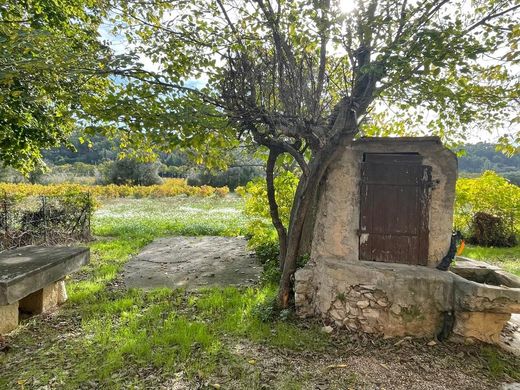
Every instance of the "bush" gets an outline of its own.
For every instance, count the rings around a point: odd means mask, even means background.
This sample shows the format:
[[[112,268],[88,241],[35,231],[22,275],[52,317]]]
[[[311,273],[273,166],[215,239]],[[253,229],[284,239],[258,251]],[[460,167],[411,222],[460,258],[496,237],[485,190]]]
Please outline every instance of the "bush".
[[[481,177],[475,178],[460,178],[457,182],[454,221],[455,228],[463,232],[465,236],[471,237],[473,235],[474,219],[477,213],[484,213],[500,219],[500,223],[485,222],[486,226],[491,224],[497,229],[500,224],[501,232],[487,233],[496,238],[500,236],[516,238],[520,231],[520,187],[514,185],[504,178],[491,171],[486,171]]]
[[[244,187],[236,190],[245,198],[245,214],[250,217],[250,222],[247,229],[250,237],[249,245],[254,249],[266,247],[270,244],[278,244],[278,239],[277,234],[272,224],[271,220],[267,195],[267,191],[266,180],[262,178],[257,178]],[[286,171],[275,177],[275,194],[279,209],[280,218],[284,226],[288,226],[292,204],[298,182],[298,177],[291,172]]]
[[[121,185],[125,184],[134,185],[147,186],[161,184],[162,180],[158,174],[160,166],[160,163],[156,162],[150,163],[144,163],[132,158],[127,158],[115,161],[114,161],[108,171],[107,182],[112,184]]]
[[[516,238],[507,227],[501,217],[497,217],[483,212],[477,212],[473,217],[469,242],[473,244],[485,246],[510,247],[516,245]]]
[[[262,176],[262,171],[257,167],[245,166],[243,167],[234,167],[224,171],[214,174],[208,171],[203,171],[193,175],[188,178],[188,184],[200,186],[201,185],[208,185],[218,187],[227,186],[233,192],[237,187],[245,185],[256,178]]]

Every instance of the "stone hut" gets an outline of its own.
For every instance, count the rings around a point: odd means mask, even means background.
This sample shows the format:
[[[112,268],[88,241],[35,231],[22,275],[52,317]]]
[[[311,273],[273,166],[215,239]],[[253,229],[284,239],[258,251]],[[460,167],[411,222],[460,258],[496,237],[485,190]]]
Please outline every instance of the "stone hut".
[[[480,285],[462,278],[452,272],[440,271],[435,268],[447,254],[451,241],[457,167],[457,157],[443,146],[438,137],[418,138],[362,138],[353,142],[330,167],[320,189],[315,221],[309,262],[295,273],[295,301],[297,313],[302,317],[319,316],[333,323],[338,327],[393,336],[407,335],[431,337],[454,329],[467,336],[468,331],[462,328],[472,326],[473,317],[464,313],[482,310],[474,306],[470,309],[457,302],[479,295]],[[489,314],[499,323],[493,331],[483,330],[485,334],[478,338],[492,342],[510,316],[503,311],[498,314]]]

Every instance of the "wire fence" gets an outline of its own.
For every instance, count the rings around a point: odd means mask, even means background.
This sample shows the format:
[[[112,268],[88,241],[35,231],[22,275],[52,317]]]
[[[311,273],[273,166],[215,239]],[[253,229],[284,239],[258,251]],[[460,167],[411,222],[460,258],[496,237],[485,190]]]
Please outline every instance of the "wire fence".
[[[11,249],[27,245],[55,245],[78,241],[85,241],[91,239],[90,220],[94,207],[90,193],[78,193],[63,195],[19,197],[15,195],[4,193],[0,199],[0,251]]]

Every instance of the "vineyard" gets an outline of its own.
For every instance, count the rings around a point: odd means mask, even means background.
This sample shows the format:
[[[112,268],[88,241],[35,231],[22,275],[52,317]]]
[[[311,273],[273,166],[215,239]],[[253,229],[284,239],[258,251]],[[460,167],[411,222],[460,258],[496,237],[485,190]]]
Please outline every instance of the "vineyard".
[[[98,204],[97,200],[104,200],[122,198],[169,198],[182,195],[187,196],[205,197],[212,196],[223,197],[230,192],[227,187],[195,186],[188,185],[185,179],[166,179],[162,184],[149,186],[112,185],[94,186],[75,184],[56,184],[52,185],[0,183],[0,251],[25,245],[43,244],[48,245],[62,244],[76,240],[88,240],[90,236],[90,219]]]
[[[124,198],[128,197],[139,198],[150,197],[154,198],[171,197],[180,195],[195,196],[224,196],[229,193],[228,187],[194,186],[187,185],[187,179],[165,179],[162,184],[147,186],[115,185],[116,184],[89,186],[91,185],[71,184],[52,184],[48,185],[34,184],[28,184],[0,183],[0,194],[4,193],[19,198],[23,198],[29,196],[46,196],[67,195],[81,193],[89,193],[96,198]]]

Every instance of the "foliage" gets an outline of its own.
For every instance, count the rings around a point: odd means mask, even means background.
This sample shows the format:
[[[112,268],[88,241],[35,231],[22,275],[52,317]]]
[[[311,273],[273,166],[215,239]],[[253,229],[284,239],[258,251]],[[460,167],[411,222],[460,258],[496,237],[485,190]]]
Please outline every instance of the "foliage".
[[[270,220],[270,216],[269,205],[267,199],[266,179],[257,178],[236,191],[245,198],[245,213],[251,220],[248,226],[248,234],[250,237],[249,245],[253,248],[268,248],[270,244],[277,243],[277,236]],[[298,177],[293,173],[289,171],[284,171],[274,179],[276,199],[278,204],[281,221],[286,226],[288,225],[292,204],[298,181]]]
[[[279,2],[274,6],[262,1],[246,4],[224,1],[167,3],[163,2],[135,2],[123,0],[114,21],[124,20],[119,29],[132,44],[134,54],[147,55],[152,62],[162,65],[159,72],[129,67],[120,74],[140,84],[130,92],[144,94],[148,88],[159,88],[174,99],[164,101],[168,106],[186,109],[195,100],[226,109],[242,131],[251,131],[252,126],[264,127],[270,131],[259,133],[282,141],[281,134],[292,138],[325,139],[324,128],[341,97],[350,95],[363,74],[381,82],[371,96],[397,109],[397,114],[379,118],[382,125],[406,120],[408,128],[423,128],[446,139],[464,137],[471,124],[476,122],[489,129],[493,122],[508,121],[515,115],[516,79],[507,66],[517,60],[518,31],[515,10],[507,1],[485,1],[469,5],[462,1],[429,0],[421,3],[385,1],[354,1],[352,12],[342,12],[339,1],[317,3],[304,0],[293,2]],[[503,62],[485,62],[479,60],[499,50],[504,50]],[[195,88],[184,80],[197,79],[202,75],[208,76],[203,88]],[[176,30],[168,28],[175,16]],[[374,112],[380,114],[392,111],[379,109]],[[164,50],[164,42],[170,42],[169,50]],[[369,119],[366,127],[368,133],[371,123]],[[145,21],[136,15],[146,15]],[[207,118],[203,112],[196,115]]]
[[[204,186],[196,187],[188,185],[185,179],[166,179],[162,184],[149,186],[111,185],[95,185],[95,186],[75,184],[42,185],[36,184],[26,184],[0,183],[0,193],[5,192],[21,197],[36,195],[58,195],[71,192],[80,192],[89,193],[98,198],[109,198],[132,197],[140,198],[145,197],[159,198],[164,197],[171,197],[180,195],[197,196],[212,196],[210,195],[224,196],[230,192],[227,187],[216,188],[208,186]]]
[[[504,172],[520,171],[520,155],[508,156],[501,152],[496,150],[497,145],[485,143],[478,143],[474,144],[466,144],[461,146],[463,153],[459,158],[459,170],[462,171],[472,173],[481,173],[487,170],[491,170],[503,175]]]
[[[214,173],[204,170],[188,177],[188,184],[193,185],[207,185],[219,187],[224,186],[229,187],[231,191],[235,190],[237,186],[243,186],[254,179],[262,175],[262,171],[259,167],[244,166],[240,167],[233,167],[221,172]]]
[[[69,140],[73,148],[63,147],[42,151],[48,170],[36,181],[43,184],[70,181],[74,182],[85,181],[87,176],[99,176],[99,184],[108,183],[123,184],[118,182],[115,170],[131,171],[127,173],[122,172],[124,177],[126,177],[135,184],[141,180],[132,177],[132,172],[136,172],[147,166],[145,162],[138,162],[131,158],[123,158],[121,163],[117,158],[126,151],[120,148],[119,139],[111,140],[98,134],[87,139],[74,132]],[[189,157],[187,153],[177,149],[169,153],[162,152],[158,153],[157,163],[161,162],[158,171],[159,177],[180,178],[188,178],[188,185],[209,185],[215,187],[221,187],[226,186],[232,190],[239,185],[244,185],[255,177],[262,175],[261,162],[253,157],[251,152],[246,148],[240,147],[230,152],[228,169],[222,170],[210,170],[193,162]],[[75,174],[86,178],[78,179]],[[115,176],[115,180],[111,180],[110,176]]]
[[[1,22],[0,27],[0,86],[1,90],[0,109],[0,159],[3,163],[17,168],[26,173],[41,161],[40,148],[47,148],[65,143],[69,134],[81,123],[78,119],[88,118],[94,109],[97,100],[106,93],[112,83],[103,69],[110,56],[110,50],[99,41],[99,28],[105,9],[105,2],[86,0],[64,0],[59,2],[46,0],[23,1],[9,0],[0,7]]]
[[[148,186],[161,184],[163,180],[159,177],[158,172],[161,164],[157,162],[141,162],[134,158],[125,158],[114,161],[111,165],[106,178],[108,183],[119,185],[127,184],[128,185]]]
[[[468,238],[471,234],[471,222],[474,216],[478,212],[482,212],[496,216],[502,219],[507,235],[517,235],[520,231],[520,187],[513,185],[503,178],[491,171],[487,171],[481,177],[473,179],[465,178],[459,178],[456,185],[456,193],[454,223],[456,229],[461,230]]]
[[[472,218],[470,236],[467,241],[477,245],[489,246],[506,247],[514,246],[517,242],[516,236],[507,225],[505,225],[504,221],[501,217],[497,217],[483,212],[477,212]]]
[[[119,153],[117,139],[110,139],[101,135],[93,135],[87,138],[81,131],[74,131],[68,138],[69,145],[57,147],[42,151],[43,157],[46,163],[53,165],[61,165],[81,163],[91,165],[99,164],[107,160],[114,161]]]
[[[493,170],[513,183],[520,186],[520,155],[507,156],[501,151],[497,151],[498,145],[483,143],[476,144],[466,144],[461,146],[463,153],[459,158],[459,175],[466,177],[474,177],[475,174],[480,174],[487,170]]]

